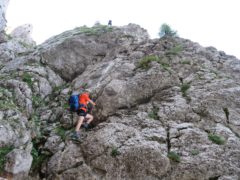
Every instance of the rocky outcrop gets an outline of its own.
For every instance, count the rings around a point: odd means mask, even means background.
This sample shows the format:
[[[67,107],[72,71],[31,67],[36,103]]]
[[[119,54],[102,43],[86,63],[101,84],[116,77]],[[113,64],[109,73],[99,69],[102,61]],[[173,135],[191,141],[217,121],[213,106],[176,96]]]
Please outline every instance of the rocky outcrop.
[[[122,50],[132,43],[138,43],[144,40],[148,40],[148,35],[146,31],[138,26],[133,24],[131,24],[122,28],[104,26],[100,25],[92,28],[84,27],[77,28],[71,31],[68,31],[61,34],[48,40],[39,47],[39,52],[42,58],[42,62],[50,67],[61,76],[64,80],[71,81],[79,75],[83,73],[86,67],[101,61],[109,61],[119,52],[114,52]]]
[[[6,36],[4,30],[5,32],[5,29],[7,21],[5,16],[7,7],[9,2],[9,0],[2,0],[0,3],[0,43],[6,41]]]
[[[5,17],[6,11],[9,1],[10,0],[2,0],[0,3],[0,13],[1,11],[0,16],[0,32],[4,31],[5,27],[6,27],[6,23],[7,21]]]
[[[15,149],[9,153],[6,158],[8,160],[6,160],[7,162],[5,166],[5,169],[7,172],[15,175],[16,174],[17,174],[19,179],[21,177],[25,178],[28,174],[32,163],[32,157],[30,153],[30,151],[23,150],[19,149]]]
[[[20,28],[13,33],[12,38],[5,42],[0,44],[1,59],[0,62],[0,128],[0,158],[2,159],[1,164],[0,176],[7,174],[7,177],[15,179],[26,179],[29,173],[31,167],[36,161],[36,153],[35,148],[32,144],[33,138],[41,136],[40,113],[36,108],[44,107],[50,100],[51,95],[55,89],[63,84],[64,82],[56,73],[47,66],[43,66],[40,62],[40,57],[34,51],[35,46],[29,38],[28,34]]]
[[[26,178],[27,173],[31,179],[159,179],[167,180],[214,179],[224,180],[229,179],[240,179],[240,143],[239,76],[240,68],[238,59],[212,47],[203,47],[198,44],[185,39],[174,37],[164,37],[160,39],[149,39],[146,31],[137,25],[130,24],[122,27],[113,27],[98,25],[91,27],[80,27],[63,33],[51,38],[35,49],[19,56],[15,54],[11,59],[4,58],[2,62],[1,75],[0,108],[1,135],[0,142],[2,147],[12,146],[11,150],[6,157],[5,171],[21,179]],[[92,112],[95,118],[89,131],[81,130],[82,143],[76,142],[71,140],[72,129],[75,125],[77,119],[76,115],[69,112],[67,101],[71,93],[81,92],[87,89],[97,105]],[[32,161],[31,170],[29,165]]]
[[[33,26],[30,24],[25,24],[23,25],[18,27],[13,30],[10,34],[11,37],[23,44],[25,43],[26,46],[32,46],[32,47],[36,45],[35,41],[32,39],[31,35],[33,30]]]

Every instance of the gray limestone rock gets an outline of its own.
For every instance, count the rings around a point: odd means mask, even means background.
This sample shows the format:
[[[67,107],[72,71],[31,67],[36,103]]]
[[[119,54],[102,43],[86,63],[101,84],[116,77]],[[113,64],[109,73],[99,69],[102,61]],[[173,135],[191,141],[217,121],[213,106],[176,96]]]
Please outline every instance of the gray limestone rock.
[[[32,159],[33,160],[31,155],[30,152],[28,152],[24,150],[19,149],[15,149],[9,153],[6,158],[5,170],[8,172],[14,174],[12,175],[19,178],[17,179],[25,179],[28,175],[28,173],[30,169],[32,163]]]
[[[15,28],[10,34],[12,37],[13,38],[18,40],[18,41],[26,46],[35,46],[36,44],[34,40],[32,39],[31,35],[33,30],[33,26],[30,24],[25,24]]]
[[[6,25],[7,22],[6,17],[6,12],[9,1],[10,0],[2,0],[0,3],[0,34],[1,34],[3,30],[4,32]]]
[[[240,139],[240,99],[239,60],[212,47],[203,47],[197,43],[177,37],[164,37],[160,39],[150,39],[146,31],[137,25],[131,24],[122,27],[104,26],[99,24],[90,28],[85,26],[76,28],[62,33],[49,39],[32,51],[17,44],[8,42],[0,44],[1,57],[0,78],[0,122],[1,146],[13,145],[16,149],[32,141],[30,133],[35,134],[39,156],[46,159],[39,165],[41,178],[50,179],[140,179],[186,180],[195,179],[199,180],[218,179],[240,179]],[[91,98],[98,104],[90,112],[95,117],[88,130],[80,128],[81,141],[77,143],[70,138],[78,118],[76,113],[69,111],[68,97],[74,93],[80,93],[89,90]],[[20,158],[19,164],[24,164],[24,169],[16,168],[9,172],[28,172],[29,164],[31,159],[27,150],[22,150],[14,158],[27,153],[27,162]],[[16,31],[14,35],[26,38],[27,34]],[[50,157],[46,158],[44,153],[49,153]],[[18,54],[22,52],[27,54]]]

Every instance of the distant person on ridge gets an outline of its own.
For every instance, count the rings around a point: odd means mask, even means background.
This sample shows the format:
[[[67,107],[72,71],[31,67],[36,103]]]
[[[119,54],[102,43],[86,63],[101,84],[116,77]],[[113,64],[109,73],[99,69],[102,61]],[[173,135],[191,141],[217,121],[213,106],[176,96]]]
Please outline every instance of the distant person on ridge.
[[[89,96],[89,92],[85,92],[79,95],[79,109],[76,111],[79,118],[76,126],[75,131],[73,134],[73,138],[78,139],[79,141],[80,137],[80,128],[83,122],[84,122],[83,127],[86,129],[88,129],[89,125],[92,121],[93,120],[93,116],[91,114],[87,113],[87,105],[89,102],[93,105],[95,106],[96,104],[91,100]],[[86,122],[83,121],[86,120]]]
[[[112,20],[109,20],[108,22],[108,26],[112,26]]]

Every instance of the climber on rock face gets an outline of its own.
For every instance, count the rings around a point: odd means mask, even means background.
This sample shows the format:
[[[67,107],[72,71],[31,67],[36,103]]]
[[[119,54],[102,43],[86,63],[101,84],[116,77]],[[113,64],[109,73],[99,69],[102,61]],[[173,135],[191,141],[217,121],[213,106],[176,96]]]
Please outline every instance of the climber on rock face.
[[[112,20],[109,20],[108,22],[108,26],[112,26]]]
[[[93,116],[91,114],[87,113],[87,104],[90,103],[95,106],[96,104],[91,100],[89,96],[89,92],[85,92],[79,95],[79,109],[75,112],[77,112],[78,118],[77,124],[75,130],[74,134],[73,132],[73,137],[77,139],[80,139],[80,128],[82,124],[85,129],[88,129],[89,125],[92,121],[93,120]],[[86,121],[85,123],[84,120]],[[84,123],[83,125],[83,121]]]

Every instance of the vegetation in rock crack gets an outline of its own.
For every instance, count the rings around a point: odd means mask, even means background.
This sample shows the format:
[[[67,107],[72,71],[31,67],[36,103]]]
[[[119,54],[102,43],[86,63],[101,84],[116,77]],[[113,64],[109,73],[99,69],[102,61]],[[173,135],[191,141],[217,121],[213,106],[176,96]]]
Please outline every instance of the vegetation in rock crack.
[[[118,149],[119,148],[113,147],[111,152],[111,156],[114,157],[115,157],[121,154]]]
[[[32,97],[32,102],[34,107],[39,107],[44,104],[44,102],[40,96],[34,95]]]
[[[86,82],[82,84],[82,88],[84,89],[87,88],[88,84],[88,82],[87,84]]]
[[[0,70],[5,66],[2,64],[0,64]]]
[[[12,100],[12,99],[1,100],[0,98],[0,109],[2,110],[13,109],[17,109],[17,107]]]
[[[185,60],[187,59],[183,60],[179,63],[184,64],[191,65],[191,61],[189,60]]]
[[[170,71],[169,66],[170,68],[170,65],[168,61],[167,63],[167,58],[163,57],[159,57],[155,55],[149,55],[147,56],[146,56],[139,61],[137,67],[143,69],[147,70],[148,68],[149,70],[151,62],[155,62],[154,61],[161,65],[161,67],[165,70]]]
[[[164,54],[167,56],[174,55],[178,55],[179,53],[183,51],[183,49],[182,45],[177,45],[175,46],[169,50]]]
[[[6,34],[7,39],[10,40],[14,38],[9,34]]]
[[[1,110],[14,109],[18,109],[17,105],[14,103],[13,99],[11,92],[10,93],[7,89],[1,88],[0,89],[0,108]]]
[[[169,58],[165,57],[157,57],[159,58],[155,61],[159,64],[160,64],[163,69],[169,71],[170,73],[170,69]]]
[[[27,83],[29,87],[32,87],[33,86],[33,82],[32,77],[29,73],[25,72],[24,72],[22,76],[22,80]]]
[[[32,125],[31,127],[33,128],[33,131],[36,137],[41,137],[41,128],[40,130],[41,126],[41,122],[40,117],[37,113],[33,113],[31,116],[30,121],[29,119],[29,123],[33,124]]]
[[[150,63],[154,61],[158,61],[159,59],[159,57],[154,55],[148,55],[150,56],[145,56],[144,58],[140,60],[138,64],[138,68],[147,69],[151,68],[150,67]]]
[[[29,48],[34,47],[32,46],[27,43],[23,41],[19,41],[19,45],[20,43],[23,47],[28,48]]]
[[[64,142],[66,138],[66,129],[65,129],[62,127],[57,127],[55,130],[56,134],[61,137],[61,138]]]
[[[187,97],[187,91],[190,87],[190,84],[186,83],[184,83],[181,85],[181,89],[182,95],[183,97]]]
[[[176,162],[180,162],[180,156],[175,152],[172,151],[168,153],[168,158],[173,161]]]
[[[194,156],[199,154],[200,153],[199,150],[194,149],[194,150],[191,151],[191,154]]]
[[[224,107],[223,110],[225,114],[227,121],[228,123],[229,121],[229,111],[227,107]]]
[[[154,106],[150,112],[148,114],[149,117],[155,120],[159,120],[159,118],[158,114],[159,108]]]
[[[219,145],[223,145],[225,142],[225,141],[224,137],[223,137],[219,135],[210,133],[209,135],[208,133],[208,136],[209,140],[210,140],[215,143]]]
[[[40,146],[42,145],[38,142],[39,140],[40,139],[36,139],[34,140],[33,141],[33,147],[31,153],[31,154],[33,158],[32,164],[31,167],[31,173],[34,173],[32,174],[39,172],[44,161],[45,161],[50,157],[51,157],[52,154],[49,152],[40,152],[39,146]]]
[[[0,150],[0,172],[1,174],[4,170],[4,166],[6,162],[5,156],[11,151],[13,150],[13,147],[7,146],[5,147],[1,147]]]

